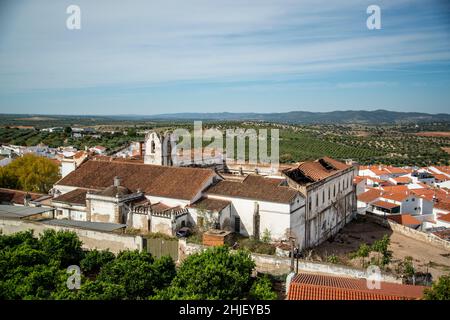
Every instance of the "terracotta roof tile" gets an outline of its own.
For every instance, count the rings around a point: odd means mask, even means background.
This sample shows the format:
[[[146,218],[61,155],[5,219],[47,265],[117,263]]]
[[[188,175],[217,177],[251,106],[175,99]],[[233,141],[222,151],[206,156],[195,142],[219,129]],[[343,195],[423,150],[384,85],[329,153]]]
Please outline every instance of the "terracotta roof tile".
[[[408,177],[397,177],[392,179],[397,183],[399,183],[408,184],[412,182],[412,180]]]
[[[403,225],[421,225],[422,222],[415,218],[409,214],[401,214],[397,215],[391,215],[387,216],[388,219],[396,222]]]
[[[202,197],[202,198],[198,200],[198,201],[191,205],[191,207],[204,209],[210,211],[220,211],[229,205],[232,202],[223,200],[208,198]]]
[[[83,164],[77,169],[69,174],[58,182],[57,185],[63,185],[89,189],[103,189],[112,185],[115,176],[121,177],[121,184],[134,192],[139,189],[149,195],[188,200],[193,199],[202,189],[208,180],[217,175],[212,169],[172,167],[142,164],[140,163],[93,160],[89,160]]]
[[[24,198],[27,193],[31,196],[31,200],[33,201],[38,200],[38,199],[49,195],[39,193],[29,192],[18,190],[2,188],[0,188],[0,203],[7,203],[24,205]]]
[[[404,191],[406,192],[391,192],[383,193],[382,196],[383,198],[387,199],[401,202],[403,201],[410,196],[410,192],[408,191]]]
[[[74,204],[86,206],[86,195],[88,190],[86,189],[82,189],[78,188],[76,189],[61,195],[53,199],[52,198],[52,202],[60,202]]]
[[[315,161],[309,161],[300,163],[297,167],[291,168],[283,171],[284,174],[298,183],[309,183],[319,181],[327,178],[343,170],[352,167],[341,162],[328,157],[324,157]]]
[[[450,212],[450,201],[438,201],[434,203],[434,207],[438,209],[443,210]]]
[[[449,222],[450,224],[450,213],[448,214],[442,215],[437,218],[437,219],[445,222]]]
[[[386,208],[387,209],[391,209],[396,207],[400,207],[398,206],[400,205],[392,203],[380,200],[376,201],[371,204],[378,207]]]
[[[279,186],[284,180],[266,178],[261,176],[253,175],[249,175],[242,181],[221,181],[207,189],[207,195],[220,195],[241,198],[245,198],[271,202],[284,203],[288,203],[299,193],[288,186]]]
[[[375,200],[380,197],[382,193],[381,190],[375,189],[369,189],[369,190],[357,196],[358,201],[364,202],[365,203],[369,203]]]
[[[403,185],[396,185],[392,186],[383,186],[382,189],[386,192],[394,193],[401,192],[405,192],[409,190],[407,186]]]
[[[308,274],[303,273],[297,275],[293,278],[289,287],[288,300],[401,300],[418,299],[422,298],[424,287],[382,282],[380,284],[380,289],[368,289],[366,279],[356,279],[326,275]]]

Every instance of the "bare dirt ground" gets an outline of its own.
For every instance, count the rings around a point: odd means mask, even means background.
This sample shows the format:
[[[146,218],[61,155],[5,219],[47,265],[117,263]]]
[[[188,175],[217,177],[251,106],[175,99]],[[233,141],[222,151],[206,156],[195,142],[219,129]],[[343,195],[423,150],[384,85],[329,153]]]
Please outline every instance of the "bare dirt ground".
[[[375,241],[382,238],[386,233],[390,238],[390,244],[389,249],[393,252],[392,261],[389,267],[389,271],[395,273],[395,267],[398,262],[409,256],[413,258],[413,262],[416,272],[430,272],[435,279],[444,274],[450,274],[450,251],[437,247],[427,243],[410,238],[374,223],[367,221],[363,218],[358,218],[347,225],[333,241],[327,241],[315,249],[312,254],[313,258],[325,261],[327,256],[336,255],[339,259],[339,263],[361,268],[361,262],[350,258],[350,254],[358,249],[359,245],[364,242],[370,245]]]
[[[431,132],[424,131],[423,132],[419,132],[415,134],[418,136],[435,137],[450,137],[450,132],[446,131],[442,132],[435,132],[429,131]]]
[[[443,147],[442,149],[449,154],[450,154],[450,147]]]

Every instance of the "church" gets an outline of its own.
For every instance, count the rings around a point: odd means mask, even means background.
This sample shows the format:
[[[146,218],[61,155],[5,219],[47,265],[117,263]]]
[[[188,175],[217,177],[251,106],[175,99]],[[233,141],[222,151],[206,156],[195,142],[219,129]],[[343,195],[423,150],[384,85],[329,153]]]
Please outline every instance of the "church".
[[[52,204],[55,208],[55,218],[62,219],[121,224],[143,232],[159,232],[171,235],[184,226],[205,230],[212,228],[227,230],[258,239],[265,232],[275,241],[294,239],[301,249],[314,246],[333,235],[351,219],[354,212],[354,190],[351,182],[356,172],[356,168],[330,158],[324,158],[299,164],[280,171],[278,175],[266,175],[255,173],[245,173],[231,174],[224,169],[223,157],[212,157],[205,163],[179,163],[176,158],[177,150],[170,133],[164,135],[150,131],[146,136],[143,162],[100,157],[87,160],[60,180],[54,186]]]

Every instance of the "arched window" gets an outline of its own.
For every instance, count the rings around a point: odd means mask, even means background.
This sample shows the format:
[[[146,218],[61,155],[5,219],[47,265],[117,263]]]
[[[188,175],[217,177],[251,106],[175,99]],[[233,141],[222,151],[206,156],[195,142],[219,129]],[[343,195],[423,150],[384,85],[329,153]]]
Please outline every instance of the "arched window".
[[[155,153],[155,143],[152,139],[151,144],[151,153]]]

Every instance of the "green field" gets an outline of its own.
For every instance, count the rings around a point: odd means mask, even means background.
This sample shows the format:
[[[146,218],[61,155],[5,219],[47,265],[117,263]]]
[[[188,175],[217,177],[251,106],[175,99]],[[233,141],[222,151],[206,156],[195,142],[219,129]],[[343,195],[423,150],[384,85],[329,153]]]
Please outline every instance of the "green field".
[[[362,164],[376,164],[380,163],[401,166],[450,165],[450,155],[446,151],[450,150],[450,135],[418,136],[418,132],[435,132],[446,133],[450,132],[450,123],[432,123],[389,125],[362,125],[358,124],[334,125],[326,124],[318,125],[283,125],[271,123],[257,122],[210,121],[203,123],[203,129],[212,128],[217,128],[221,130],[237,128],[253,129],[257,130],[261,128],[278,128],[280,132],[280,162],[287,163],[316,159],[324,156],[328,156],[338,159],[352,159]],[[192,129],[194,123],[186,121],[172,121],[120,120],[108,118],[94,117],[53,118],[45,121],[40,118],[20,118],[2,115],[0,119],[0,143],[31,146],[43,143],[51,147],[68,146],[73,146],[79,149],[96,145],[101,145],[107,147],[109,151],[116,150],[132,141],[143,140],[144,136],[136,132],[152,129],[165,130],[180,128]],[[52,133],[44,132],[34,129],[24,129],[12,128],[20,125],[32,126],[39,128],[54,126],[64,127],[68,126],[93,127],[101,133],[101,138],[86,137],[74,140],[69,133]],[[106,132],[105,130],[117,130],[114,134]]]

